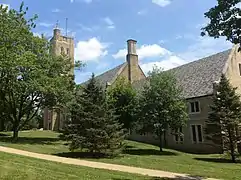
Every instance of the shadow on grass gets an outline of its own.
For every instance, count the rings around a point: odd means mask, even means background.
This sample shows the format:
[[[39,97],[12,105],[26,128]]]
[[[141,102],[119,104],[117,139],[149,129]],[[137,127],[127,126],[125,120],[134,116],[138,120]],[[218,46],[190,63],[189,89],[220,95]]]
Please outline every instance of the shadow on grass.
[[[12,137],[8,136],[0,136],[0,142],[12,143],[17,144],[46,144],[44,145],[53,144],[53,143],[58,141],[61,139],[55,138],[44,138],[38,137],[40,138],[36,137],[33,138],[29,137],[19,137],[17,141],[15,142],[14,140],[14,143]]]
[[[171,156],[178,155],[178,154],[173,152],[167,151],[160,152],[160,151],[153,149],[131,149],[127,148],[123,150],[124,155],[125,154],[134,155],[164,155]]]
[[[204,178],[196,176],[192,176],[184,177],[177,176],[173,178],[168,178],[162,177],[164,178],[156,177],[150,177],[148,178],[147,176],[146,180],[203,180]],[[117,178],[112,178],[112,180],[130,180],[132,179],[128,179],[124,178],[125,179]]]
[[[95,159],[108,158],[110,157],[102,153],[98,153],[82,152],[65,152],[61,153],[53,154],[54,155],[62,157],[73,158],[78,158]]]
[[[230,159],[218,158],[193,158],[196,160],[209,162],[220,163],[233,163]],[[241,163],[241,160],[237,160],[236,164],[237,163]]]
[[[0,133],[0,137],[9,137],[11,135]]]

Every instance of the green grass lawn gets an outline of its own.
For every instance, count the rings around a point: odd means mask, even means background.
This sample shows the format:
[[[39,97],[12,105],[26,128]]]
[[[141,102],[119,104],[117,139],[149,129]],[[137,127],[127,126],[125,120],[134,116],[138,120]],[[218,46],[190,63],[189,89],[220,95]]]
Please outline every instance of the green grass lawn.
[[[172,150],[165,149],[164,153],[159,153],[159,148],[151,145],[129,141],[126,141],[127,148],[123,152],[120,157],[117,157],[113,159],[104,158],[98,159],[89,158],[85,157],[82,153],[73,153],[69,152],[68,147],[64,144],[67,143],[58,139],[58,134],[53,132],[45,131],[31,131],[29,132],[21,132],[19,142],[15,144],[10,143],[10,139],[8,136],[4,137],[5,136],[0,137],[0,145],[41,153],[58,155],[59,156],[81,158],[85,158],[92,161],[98,161],[140,167],[154,169],[164,170],[172,172],[182,173],[186,173],[199,176],[216,178],[225,179],[239,180],[241,176],[241,164],[233,164],[226,160],[221,159],[219,155],[196,155],[184,153]]]
[[[89,168],[71,165],[69,165],[42,160],[15,155],[0,152],[0,179],[3,180],[47,180],[45,179],[52,180],[110,180],[153,180],[158,178],[154,178],[119,172],[103,170]]]

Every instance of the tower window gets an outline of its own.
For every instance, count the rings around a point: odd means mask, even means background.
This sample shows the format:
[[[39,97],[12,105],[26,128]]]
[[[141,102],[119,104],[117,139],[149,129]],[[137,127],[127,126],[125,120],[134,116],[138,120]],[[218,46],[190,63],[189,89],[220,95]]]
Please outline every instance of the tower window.
[[[67,55],[69,55],[69,48],[66,49]]]
[[[241,77],[241,64],[239,62],[239,71]]]
[[[64,49],[65,48],[61,47],[61,54],[64,54]]]

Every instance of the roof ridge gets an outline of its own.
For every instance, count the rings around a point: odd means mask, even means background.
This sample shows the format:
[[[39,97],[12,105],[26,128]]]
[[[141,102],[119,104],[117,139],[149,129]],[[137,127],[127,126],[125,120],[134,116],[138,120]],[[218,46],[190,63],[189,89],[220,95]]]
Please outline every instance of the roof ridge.
[[[115,69],[119,68],[125,64],[125,62],[121,64],[112,68],[108,70],[103,72],[103,73],[100,74],[95,76],[96,77],[100,76],[113,70],[114,69]]]
[[[174,70],[181,67],[191,64],[204,60],[207,60],[207,58],[212,58],[210,57],[216,56],[223,53],[230,51],[231,53],[232,48],[226,50],[213,54],[212,54],[208,56],[203,57],[199,59],[197,59],[193,61],[191,61],[187,63],[176,67],[168,70],[166,71],[173,70]]]

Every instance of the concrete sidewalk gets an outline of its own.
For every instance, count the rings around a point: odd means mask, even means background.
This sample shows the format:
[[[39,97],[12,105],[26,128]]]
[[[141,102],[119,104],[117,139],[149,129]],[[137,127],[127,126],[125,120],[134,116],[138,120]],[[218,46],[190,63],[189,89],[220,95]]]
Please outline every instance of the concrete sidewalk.
[[[3,152],[15,154],[45,160],[62,163],[67,164],[76,165],[94,168],[101,169],[103,169],[117,171],[130,173],[144,175],[153,177],[170,178],[176,179],[191,180],[202,180],[202,178],[194,177],[190,177],[189,175],[185,174],[173,173],[164,171],[148,169],[133,167],[121,165],[109,164],[105,163],[82,160],[70,158],[58,157],[58,156],[42,154],[25,151],[11,148],[5,147],[0,146],[0,151]],[[208,178],[210,179],[204,179],[207,180],[216,180],[214,179]]]

